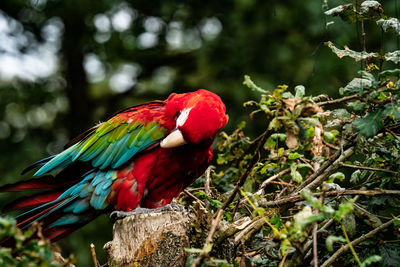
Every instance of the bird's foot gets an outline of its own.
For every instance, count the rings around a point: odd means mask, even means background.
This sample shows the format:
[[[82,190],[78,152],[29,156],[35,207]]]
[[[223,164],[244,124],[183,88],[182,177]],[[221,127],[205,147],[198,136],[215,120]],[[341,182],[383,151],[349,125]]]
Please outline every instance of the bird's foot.
[[[131,211],[115,211],[111,212],[110,217],[114,217],[114,216],[118,219],[124,218],[133,215],[141,214],[145,214],[153,212],[172,211],[182,212],[186,210],[186,208],[187,207],[176,204],[167,204],[167,205],[154,209],[145,208],[137,207],[135,210]]]
[[[114,211],[110,214],[110,218],[111,217],[115,216],[117,218],[124,218],[132,215],[143,214],[149,213],[154,211],[154,209],[151,209],[139,207],[132,211]]]

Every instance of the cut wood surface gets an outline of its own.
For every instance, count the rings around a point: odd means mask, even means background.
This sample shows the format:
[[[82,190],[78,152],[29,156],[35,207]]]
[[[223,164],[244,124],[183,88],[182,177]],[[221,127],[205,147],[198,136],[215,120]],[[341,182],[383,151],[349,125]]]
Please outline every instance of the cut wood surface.
[[[188,255],[184,249],[190,247],[187,233],[189,225],[189,215],[187,212],[169,211],[158,211],[149,213],[132,215],[116,221],[113,230],[113,240],[105,244],[104,248],[109,255],[109,266],[184,266],[186,259]]]

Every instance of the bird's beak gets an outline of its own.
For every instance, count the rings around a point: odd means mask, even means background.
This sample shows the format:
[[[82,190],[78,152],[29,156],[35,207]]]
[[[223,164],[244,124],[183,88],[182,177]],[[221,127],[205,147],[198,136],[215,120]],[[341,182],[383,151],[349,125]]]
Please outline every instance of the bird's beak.
[[[184,139],[182,133],[177,129],[173,131],[170,134],[162,140],[160,144],[160,147],[165,148],[172,148],[176,147],[181,146],[187,143]]]

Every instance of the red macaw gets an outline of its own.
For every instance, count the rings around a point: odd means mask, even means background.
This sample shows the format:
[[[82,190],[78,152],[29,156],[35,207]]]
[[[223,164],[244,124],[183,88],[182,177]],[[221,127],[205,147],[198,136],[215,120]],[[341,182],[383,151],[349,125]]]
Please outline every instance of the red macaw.
[[[173,198],[178,196],[183,189],[204,173],[212,158],[212,144],[218,131],[227,123],[228,117],[225,113],[225,107],[218,95],[203,89],[197,91],[183,94],[171,94],[166,101],[154,101],[131,107],[120,112],[107,121],[97,125],[82,134],[68,144],[65,150],[58,154],[41,160],[28,167],[25,172],[41,166],[33,176],[42,176],[42,177],[0,187],[0,192],[15,191],[43,191],[33,196],[23,197],[7,205],[3,210],[7,212],[15,210],[28,210],[17,217],[19,227],[26,228],[36,221],[42,222],[44,236],[53,241],[57,240],[77,229],[104,213],[115,211],[130,212],[138,207],[154,209],[169,204]],[[54,176],[48,174],[54,171],[60,171]]]

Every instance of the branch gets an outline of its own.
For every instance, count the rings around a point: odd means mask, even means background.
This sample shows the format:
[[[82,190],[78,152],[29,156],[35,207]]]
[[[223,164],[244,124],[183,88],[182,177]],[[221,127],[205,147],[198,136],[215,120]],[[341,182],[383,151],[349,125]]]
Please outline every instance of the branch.
[[[220,209],[218,212],[216,217],[212,222],[210,231],[207,237],[202,250],[203,250],[200,254],[192,264],[191,267],[193,267],[200,266],[205,257],[207,257],[211,249],[210,248],[216,229],[219,223],[222,216],[223,210]]]
[[[318,176],[323,173],[325,169],[326,169],[335,161],[340,157],[341,153],[341,151],[339,150],[329,159],[317,170],[308,178],[298,186],[294,193],[298,193],[305,187],[309,184]]]
[[[343,167],[358,169],[365,170],[373,171],[384,172],[393,174],[397,174],[397,172],[387,169],[374,168],[370,167],[359,166],[355,165],[351,165],[343,163],[339,164]]]
[[[304,188],[311,190],[315,189],[320,185],[321,185],[324,180],[331,174],[337,170],[341,165],[340,164],[348,158],[354,153],[354,147],[350,147],[340,155],[340,157],[331,165],[327,168],[326,168],[322,174],[318,176],[310,183],[306,186]]]
[[[290,172],[290,168],[288,168],[272,176],[267,179],[260,185],[259,190],[254,194],[260,195],[264,193],[264,188],[270,183],[274,180],[281,177],[287,173]]]
[[[336,104],[352,100],[360,98],[360,96],[359,94],[355,94],[353,95],[347,96],[337,99],[325,101],[317,103],[317,105],[321,106],[326,105],[332,104]]]
[[[400,197],[400,190],[389,190],[377,189],[375,190],[352,190],[332,191],[316,193],[311,194],[316,197],[325,194],[325,196],[331,196],[352,195],[364,195],[368,196],[383,195],[399,195]],[[305,199],[300,195],[294,195],[296,196],[292,196],[285,198],[273,201],[269,201],[261,200],[257,203],[261,206],[264,207],[274,207],[279,206],[290,203],[296,202]]]
[[[364,235],[358,238],[351,242],[351,246],[355,246],[361,242],[373,236],[377,233],[387,228],[392,224],[394,223],[394,219],[392,219]],[[331,266],[334,261],[342,254],[347,251],[350,247],[349,244],[343,246],[338,250],[327,260],[320,266],[323,267]]]
[[[91,254],[94,267],[97,267],[98,265],[96,254],[95,250],[95,246],[92,242],[90,245]]]
[[[224,210],[234,199],[236,195],[239,191],[240,189],[243,185],[246,179],[250,173],[256,163],[258,159],[258,158],[255,154],[249,163],[247,168],[245,171],[240,177],[233,191],[229,197],[220,208],[219,211]],[[256,138],[257,140],[257,146],[255,150],[257,154],[257,152],[265,142],[269,135],[269,131],[267,130],[260,136]]]

